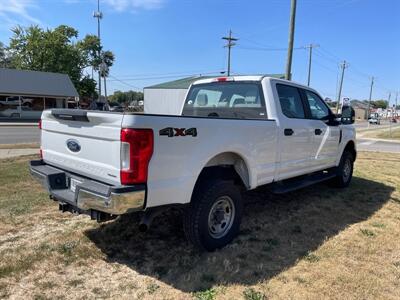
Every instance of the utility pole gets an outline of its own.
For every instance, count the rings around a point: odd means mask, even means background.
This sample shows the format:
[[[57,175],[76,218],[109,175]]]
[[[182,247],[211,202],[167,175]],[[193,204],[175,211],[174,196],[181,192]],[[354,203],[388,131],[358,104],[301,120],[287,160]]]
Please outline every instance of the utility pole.
[[[341,98],[342,89],[343,85],[344,73],[345,69],[348,67],[348,63],[344,60],[340,65],[340,66],[342,70],[340,82],[339,89],[338,97],[336,107],[336,113],[340,112],[339,111],[339,107]]]
[[[312,59],[312,52],[313,48],[319,47],[319,45],[315,44],[311,44],[305,47],[307,49],[308,47],[309,51],[309,57],[308,74],[308,78],[307,85],[310,86],[311,73]]]
[[[103,15],[101,11],[100,10],[100,0],[97,0],[97,11],[94,12],[93,15],[94,18],[97,18],[98,32],[98,37],[100,45],[101,46],[100,26],[100,22],[103,17]],[[99,66],[98,75],[98,85],[99,89],[98,100],[101,101],[101,71]],[[99,49],[99,54],[98,52],[99,59],[101,56],[101,49]]]
[[[389,121],[389,136],[391,139],[392,135],[392,123],[388,116],[388,113],[390,109],[390,104],[391,92],[389,92],[388,101],[386,112],[387,116],[387,118]],[[391,116],[392,118],[393,116],[393,110],[390,111],[392,111]]]
[[[374,78],[372,75],[371,80],[370,90],[368,104],[367,115],[369,119],[370,111],[370,107],[371,103],[372,93],[374,82]]]
[[[395,105],[395,113],[397,119],[397,106],[398,92],[396,92]]]
[[[285,79],[287,80],[291,80],[291,75],[292,57],[293,53],[294,37],[295,25],[296,5],[296,0],[291,0],[290,22],[289,27],[289,34],[287,58],[286,66]]]
[[[228,48],[228,54],[227,71],[227,76],[230,76],[231,64],[231,48],[236,45],[235,41],[236,41],[239,39],[232,37],[232,32],[230,29],[229,34],[229,36],[227,37],[222,37],[222,39],[227,40],[227,45],[223,46],[226,48]]]
[[[109,68],[105,62],[103,56],[102,60],[103,59],[102,63],[100,65],[100,69],[102,77],[103,75],[104,83],[104,91],[105,99],[104,104],[108,106],[107,92],[106,79],[107,75],[109,72]]]

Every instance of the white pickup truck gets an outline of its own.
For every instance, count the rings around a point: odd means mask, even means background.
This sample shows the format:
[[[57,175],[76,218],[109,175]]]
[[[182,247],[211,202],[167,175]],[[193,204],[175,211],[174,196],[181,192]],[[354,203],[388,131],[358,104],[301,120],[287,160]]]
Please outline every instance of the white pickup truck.
[[[210,251],[222,247],[231,241],[239,231],[242,212],[241,192],[267,184],[271,193],[283,193],[325,180],[329,180],[339,187],[347,187],[351,181],[356,152],[354,121],[354,111],[350,108],[343,109],[342,116],[334,115],[315,90],[293,82],[262,76],[236,76],[201,80],[191,84],[180,116],[121,113],[57,109],[43,111],[41,122],[41,159],[30,162],[31,173],[41,181],[49,192],[51,198],[59,202],[60,210],[88,214],[94,219],[101,221],[123,214],[140,211],[143,217],[139,228],[145,230],[155,215],[171,206],[183,208],[184,230],[188,239],[201,249]]]

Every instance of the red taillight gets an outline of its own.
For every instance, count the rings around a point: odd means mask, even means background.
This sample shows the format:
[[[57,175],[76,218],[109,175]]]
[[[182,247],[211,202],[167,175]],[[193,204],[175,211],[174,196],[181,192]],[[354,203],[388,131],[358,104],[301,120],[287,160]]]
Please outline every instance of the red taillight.
[[[218,83],[219,82],[223,82],[227,81],[228,78],[226,77],[221,77],[217,78]]]
[[[144,183],[147,181],[148,167],[153,151],[153,131],[150,129],[133,129],[125,128],[121,130],[121,163],[120,180],[123,185]]]
[[[42,120],[39,120],[38,127],[41,131],[42,128]]]

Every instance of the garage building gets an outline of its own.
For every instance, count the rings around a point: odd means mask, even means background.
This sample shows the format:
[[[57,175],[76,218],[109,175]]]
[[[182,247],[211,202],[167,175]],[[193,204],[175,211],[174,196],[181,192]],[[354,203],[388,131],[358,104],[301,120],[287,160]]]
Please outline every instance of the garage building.
[[[51,108],[61,108],[76,107],[79,100],[79,95],[68,75],[64,74],[44,72],[10,69],[0,68],[0,118],[39,119],[43,110]]]

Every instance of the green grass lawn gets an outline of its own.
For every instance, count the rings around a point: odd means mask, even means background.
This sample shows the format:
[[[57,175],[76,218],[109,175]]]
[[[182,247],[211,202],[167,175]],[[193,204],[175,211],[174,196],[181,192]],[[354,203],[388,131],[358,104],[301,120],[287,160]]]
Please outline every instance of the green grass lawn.
[[[400,128],[398,127],[397,127],[390,132],[390,130],[387,130],[378,134],[377,135],[378,138],[389,139],[400,139]]]
[[[179,211],[170,211],[156,218],[149,232],[139,233],[136,216],[128,216],[98,225],[87,217],[58,212],[58,204],[51,201],[41,187],[28,174],[28,157],[0,160],[0,298],[29,299],[91,299],[104,298],[147,299],[350,299],[398,299],[400,292],[399,280],[400,276],[400,154],[359,153],[352,185],[346,189],[337,189],[321,184],[281,196],[270,195],[266,188],[248,192],[244,196],[246,203],[240,235],[228,246],[212,253],[198,253],[184,238]]]

